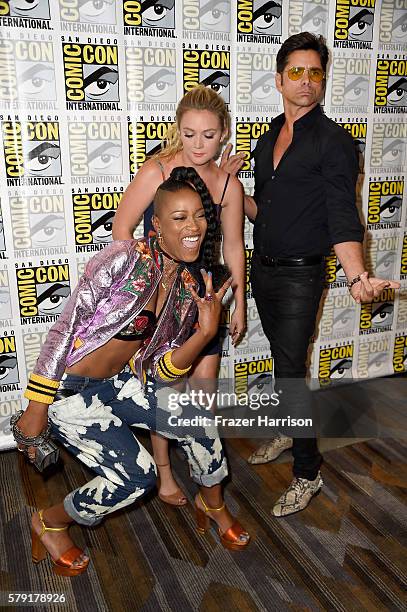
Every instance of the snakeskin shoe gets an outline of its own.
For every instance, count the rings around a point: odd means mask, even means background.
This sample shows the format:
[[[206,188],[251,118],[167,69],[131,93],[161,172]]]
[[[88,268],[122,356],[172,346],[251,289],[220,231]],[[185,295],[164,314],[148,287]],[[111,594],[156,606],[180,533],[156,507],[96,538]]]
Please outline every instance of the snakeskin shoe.
[[[286,450],[291,448],[293,444],[292,438],[280,434],[263,444],[255,451],[250,456],[247,461],[251,464],[263,464],[274,460],[278,457]]]
[[[304,478],[294,478],[288,488],[278,500],[272,510],[272,514],[277,517],[286,516],[300,511],[306,508],[314,495],[318,494],[323,485],[323,480],[319,471],[317,477],[311,481]]]

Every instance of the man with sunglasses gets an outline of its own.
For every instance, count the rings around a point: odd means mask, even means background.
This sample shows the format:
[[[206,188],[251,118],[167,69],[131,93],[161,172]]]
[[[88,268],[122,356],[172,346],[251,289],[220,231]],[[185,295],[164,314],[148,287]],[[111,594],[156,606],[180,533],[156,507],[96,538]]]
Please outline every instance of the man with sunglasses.
[[[276,85],[283,98],[284,113],[273,120],[269,130],[259,140],[254,154],[255,166],[255,182],[254,197],[245,196],[245,212],[254,222],[254,248],[251,273],[252,288],[264,332],[270,342],[276,380],[276,388],[280,393],[280,417],[312,418],[311,396],[305,382],[307,351],[314,329],[324,284],[324,256],[329,254],[332,244],[347,277],[349,290],[356,302],[370,301],[386,287],[398,288],[398,283],[368,277],[363,260],[362,245],[364,233],[355,204],[355,191],[358,172],[358,157],[352,137],[341,127],[324,115],[319,104],[324,94],[326,71],[329,53],[323,37],[305,32],[291,36],[284,42],[277,55]],[[292,482],[274,506],[272,513],[276,516],[285,516],[304,509],[323,484],[320,472],[322,461],[315,436],[306,429],[293,428],[285,430],[255,451],[248,460],[253,464],[265,463],[275,459],[286,449],[292,448],[294,460]]]

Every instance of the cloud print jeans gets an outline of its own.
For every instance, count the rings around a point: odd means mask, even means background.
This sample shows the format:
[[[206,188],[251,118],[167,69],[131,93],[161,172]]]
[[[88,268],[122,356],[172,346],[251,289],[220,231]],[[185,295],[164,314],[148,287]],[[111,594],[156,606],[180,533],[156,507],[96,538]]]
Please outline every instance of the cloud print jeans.
[[[215,427],[197,428],[186,430],[179,426],[170,426],[168,422],[169,413],[162,402],[158,407],[156,383],[148,377],[145,389],[126,367],[121,373],[109,379],[98,379],[65,374],[61,382],[60,389],[75,391],[77,393],[54,402],[49,409],[49,416],[52,423],[52,435],[80,460],[96,473],[96,477],[86,484],[68,494],[64,501],[65,511],[78,523],[89,526],[99,523],[104,516],[130,504],[144,495],[156,484],[156,468],[153,458],[138,441],[131,428],[137,427],[158,432],[168,438],[177,440],[187,456],[192,479],[200,485],[210,487],[220,483],[227,474],[227,466],[222,446]],[[198,409],[188,406],[188,417],[202,414]]]

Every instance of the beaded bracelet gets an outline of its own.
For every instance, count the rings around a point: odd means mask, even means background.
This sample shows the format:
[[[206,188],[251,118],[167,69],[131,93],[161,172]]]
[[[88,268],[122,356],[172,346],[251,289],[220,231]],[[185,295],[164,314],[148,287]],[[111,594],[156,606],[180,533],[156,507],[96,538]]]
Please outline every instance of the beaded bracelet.
[[[13,436],[17,444],[21,444],[27,446],[39,447],[42,443],[47,441],[50,437],[51,427],[50,421],[48,421],[46,430],[40,433],[39,435],[30,437],[23,434],[20,429],[16,423],[21,417],[24,413],[24,411],[20,410],[13,415],[10,419],[10,425],[12,430]]]
[[[352,280],[347,282],[346,285],[349,290],[356,284],[361,281],[361,274],[365,273],[363,272],[353,278]]]

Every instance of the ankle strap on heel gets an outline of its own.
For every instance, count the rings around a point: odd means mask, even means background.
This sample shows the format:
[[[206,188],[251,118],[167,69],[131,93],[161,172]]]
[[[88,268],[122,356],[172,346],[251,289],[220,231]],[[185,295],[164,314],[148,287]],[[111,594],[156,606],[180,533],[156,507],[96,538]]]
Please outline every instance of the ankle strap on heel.
[[[44,520],[43,515],[44,510],[40,510],[38,513],[39,518],[41,523],[41,531],[38,538],[42,538],[45,533],[48,532],[58,532],[65,531],[67,530],[69,526],[62,527],[58,528],[47,527],[45,524]]]
[[[207,505],[200,491],[199,494],[198,494],[203,506],[206,513],[209,512],[219,512],[225,509],[225,502],[223,502],[222,506],[218,508],[212,508]]]

